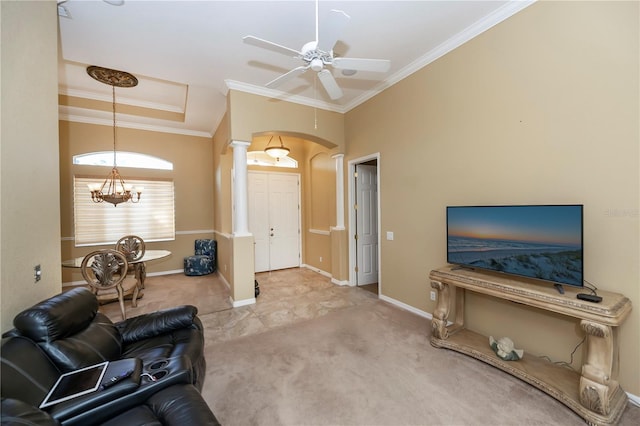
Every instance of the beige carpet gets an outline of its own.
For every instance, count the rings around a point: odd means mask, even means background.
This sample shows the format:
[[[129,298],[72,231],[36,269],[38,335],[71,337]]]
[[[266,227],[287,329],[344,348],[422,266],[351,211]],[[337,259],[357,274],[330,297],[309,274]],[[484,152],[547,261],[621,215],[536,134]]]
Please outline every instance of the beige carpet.
[[[430,321],[394,307],[384,302],[377,301],[371,304],[346,308],[317,318],[271,330],[260,334],[206,345],[207,373],[203,394],[220,421],[227,426],[246,425],[585,425],[582,420],[565,406],[529,385],[496,369],[464,355],[431,346],[428,340]],[[621,425],[640,425],[640,408],[628,406]]]
[[[529,385],[479,361],[452,351],[433,348],[429,343],[430,321],[380,301],[370,292],[357,288],[335,286],[325,277],[303,268],[257,275],[262,290],[256,305],[231,309],[228,288],[215,274],[203,277],[187,277],[181,274],[148,278],[144,297],[134,309],[127,300],[127,313],[130,317],[158,309],[183,304],[195,304],[205,327],[205,354],[207,361],[207,375],[203,390],[203,396],[224,426],[276,425],[585,425],[583,421],[568,408]],[[640,408],[629,404],[621,420],[621,426],[640,425]],[[118,304],[108,304],[99,308],[115,321],[121,320]]]

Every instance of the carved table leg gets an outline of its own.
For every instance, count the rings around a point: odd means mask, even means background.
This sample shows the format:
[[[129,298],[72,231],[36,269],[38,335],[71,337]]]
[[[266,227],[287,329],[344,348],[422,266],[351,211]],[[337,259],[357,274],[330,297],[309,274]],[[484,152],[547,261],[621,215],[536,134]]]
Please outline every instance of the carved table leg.
[[[144,289],[145,287],[146,270],[146,266],[144,262],[139,262],[134,265],[135,277],[137,281],[139,290],[140,289]]]
[[[432,315],[432,338],[443,339],[443,340],[448,338],[447,321],[450,311],[450,302],[449,285],[436,281],[431,281],[431,287],[437,291],[437,302],[436,307]]]
[[[431,281],[431,287],[436,290],[438,294],[436,307],[432,315],[432,339],[446,340],[449,336],[459,329],[463,328],[464,314],[464,289],[455,287],[451,288],[448,284],[437,281]],[[456,308],[454,324],[452,327],[447,327],[452,301],[456,304]]]
[[[579,387],[581,404],[590,410],[604,416],[609,416],[611,412],[613,399],[618,397],[621,392],[617,392],[619,385],[615,379],[614,362],[617,355],[612,327],[583,319],[580,324],[586,335],[586,358],[583,364]]]

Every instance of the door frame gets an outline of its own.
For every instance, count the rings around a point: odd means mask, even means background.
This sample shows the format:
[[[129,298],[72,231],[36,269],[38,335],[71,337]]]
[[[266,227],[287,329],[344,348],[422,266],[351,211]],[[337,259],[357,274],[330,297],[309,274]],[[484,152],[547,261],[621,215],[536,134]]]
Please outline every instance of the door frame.
[[[381,188],[380,151],[369,155],[349,160],[347,173],[348,189],[348,209],[349,231],[348,237],[349,243],[349,286],[357,286],[357,274],[355,270],[357,263],[357,247],[354,236],[356,231],[357,224],[355,211],[353,207],[356,203],[356,196],[353,176],[356,170],[356,165],[367,162],[372,160],[376,160],[377,177],[377,208],[378,260],[378,295],[382,295],[382,285],[381,272],[382,268],[381,255],[382,252],[380,243],[381,241]]]

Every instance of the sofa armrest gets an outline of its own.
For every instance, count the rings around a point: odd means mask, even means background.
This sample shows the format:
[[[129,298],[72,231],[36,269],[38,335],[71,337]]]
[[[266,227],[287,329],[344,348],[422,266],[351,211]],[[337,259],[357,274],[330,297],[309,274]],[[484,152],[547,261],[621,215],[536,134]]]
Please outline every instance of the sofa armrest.
[[[25,402],[16,399],[6,398],[1,398],[1,410],[0,408],[1,417],[0,421],[2,425],[41,426],[56,426],[60,423],[54,419],[47,413],[34,406],[30,405]]]
[[[199,323],[196,319],[197,311],[197,307],[190,305],[185,305],[154,312],[130,318],[115,325],[119,330],[124,344],[132,343],[184,328],[196,327],[200,328]]]
[[[102,424],[102,426],[119,426],[125,424],[159,424],[159,420],[163,425],[172,426],[194,425],[203,426],[220,426],[219,422],[205,401],[194,386],[184,384],[182,385],[173,385],[154,394],[143,404],[121,414]]]
[[[100,411],[104,407],[109,405],[114,401],[128,400],[130,395],[134,394],[140,386],[142,369],[142,360],[134,358],[110,361],[106,372],[102,380],[101,384],[107,383],[110,378],[119,376],[127,371],[131,371],[130,375],[116,384],[107,388],[100,388],[94,392],[64,401],[44,409],[55,419],[63,424],[73,423],[73,419],[77,418],[87,412]],[[131,399],[131,404],[142,402]]]

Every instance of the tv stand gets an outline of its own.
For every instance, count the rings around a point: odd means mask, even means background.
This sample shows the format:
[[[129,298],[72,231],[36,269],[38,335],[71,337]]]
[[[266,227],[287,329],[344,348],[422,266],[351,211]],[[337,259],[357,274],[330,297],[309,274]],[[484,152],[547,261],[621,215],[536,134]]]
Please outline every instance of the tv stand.
[[[473,357],[500,369],[540,389],[567,406],[592,425],[608,425],[617,423],[627,403],[627,397],[617,381],[618,341],[613,328],[621,325],[631,312],[631,301],[621,294],[600,291],[602,302],[597,304],[587,302],[576,298],[579,288],[565,288],[566,294],[560,294],[554,289],[529,280],[494,273],[456,269],[449,265],[430,272],[431,287],[438,292],[437,304],[432,316],[432,328],[431,343],[434,347],[451,349]],[[558,366],[541,358],[527,354],[519,361],[505,361],[499,358],[489,346],[488,337],[464,328],[465,294],[467,290],[565,315],[580,321],[580,327],[586,335],[586,353],[584,357],[581,373]],[[455,304],[455,317],[449,322],[451,304]]]

